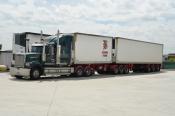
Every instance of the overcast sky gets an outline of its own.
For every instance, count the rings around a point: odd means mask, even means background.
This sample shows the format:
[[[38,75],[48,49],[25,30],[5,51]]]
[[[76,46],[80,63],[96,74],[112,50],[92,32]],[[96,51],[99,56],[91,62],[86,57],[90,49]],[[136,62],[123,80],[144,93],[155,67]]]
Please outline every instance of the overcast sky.
[[[34,32],[38,32],[42,29],[44,33],[51,34],[55,34],[58,28],[59,28],[61,32],[80,32],[97,34],[113,36],[117,36],[134,39],[160,43],[164,44],[164,53],[175,53],[175,0],[0,0],[0,43],[3,44],[3,50],[12,49],[12,38],[13,33],[29,31]]]

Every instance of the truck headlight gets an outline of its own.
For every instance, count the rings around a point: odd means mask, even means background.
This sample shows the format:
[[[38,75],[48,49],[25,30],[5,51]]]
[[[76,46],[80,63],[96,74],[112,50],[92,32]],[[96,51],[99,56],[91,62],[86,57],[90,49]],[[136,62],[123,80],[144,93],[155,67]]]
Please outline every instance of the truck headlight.
[[[30,63],[26,62],[28,63],[25,63],[26,68],[27,67],[30,67]]]

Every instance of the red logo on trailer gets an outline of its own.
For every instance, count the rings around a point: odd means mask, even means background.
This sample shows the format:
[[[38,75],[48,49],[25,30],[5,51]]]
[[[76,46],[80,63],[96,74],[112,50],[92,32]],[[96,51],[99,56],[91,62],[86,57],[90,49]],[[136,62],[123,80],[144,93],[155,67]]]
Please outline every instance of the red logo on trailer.
[[[103,49],[107,49],[108,47],[107,40],[103,40]]]
[[[106,51],[108,47],[108,41],[107,40],[103,40],[103,47],[102,54],[105,58],[106,57],[108,56],[108,51]]]

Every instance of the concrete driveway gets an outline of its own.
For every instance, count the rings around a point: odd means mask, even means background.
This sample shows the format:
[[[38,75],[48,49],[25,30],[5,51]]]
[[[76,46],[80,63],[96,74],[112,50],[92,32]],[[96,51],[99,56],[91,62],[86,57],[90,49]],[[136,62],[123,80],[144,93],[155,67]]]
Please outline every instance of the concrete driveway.
[[[45,78],[38,80],[31,81],[25,80],[20,80],[10,76],[8,73],[0,73],[0,116],[175,116],[175,71],[169,71],[165,70],[158,73],[152,73],[148,74],[142,73],[134,73],[126,75],[98,75],[91,77],[74,78],[70,77]]]

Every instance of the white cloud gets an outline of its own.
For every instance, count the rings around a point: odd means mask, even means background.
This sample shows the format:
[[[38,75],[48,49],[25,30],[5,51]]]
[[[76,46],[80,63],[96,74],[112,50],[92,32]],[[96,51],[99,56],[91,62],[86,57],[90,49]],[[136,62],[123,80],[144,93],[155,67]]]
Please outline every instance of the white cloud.
[[[149,41],[161,43],[165,43],[165,53],[171,52],[175,52],[175,47],[173,43],[175,43],[175,38],[174,40],[175,32],[175,19],[175,1],[171,0],[162,1],[158,0],[120,0],[99,0],[101,1],[91,0],[84,1],[78,0],[68,1],[64,0],[64,2],[41,0],[37,1],[33,0],[9,0],[11,1],[4,2],[0,4],[0,35],[1,33],[0,43],[4,43],[3,48],[6,49],[11,49],[10,45],[3,41],[11,40],[12,36],[12,33],[16,32],[31,31],[38,32],[42,29],[47,33],[55,33],[58,27],[63,32],[80,32],[101,34],[105,35],[114,36],[119,36]]]

